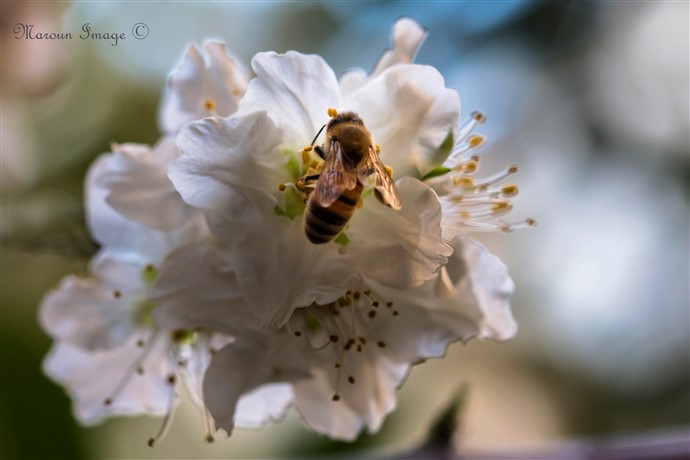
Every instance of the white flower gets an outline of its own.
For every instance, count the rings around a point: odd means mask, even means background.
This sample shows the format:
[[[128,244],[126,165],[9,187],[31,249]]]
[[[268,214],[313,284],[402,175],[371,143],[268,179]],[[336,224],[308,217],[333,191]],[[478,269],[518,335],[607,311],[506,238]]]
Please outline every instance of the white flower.
[[[187,122],[215,115],[228,116],[236,111],[239,100],[245,92],[248,79],[246,71],[238,61],[229,55],[223,43],[208,41],[202,45],[203,53],[193,44],[189,46],[182,61],[170,75],[163,99],[159,111],[159,124],[162,130],[167,133],[177,132]]]
[[[513,224],[495,221],[516,189],[512,184],[495,188],[502,175],[475,182],[477,158],[464,155],[484,140],[472,132],[481,115],[458,127],[460,100],[436,69],[411,63],[426,34],[416,22],[402,18],[393,29],[393,49],[386,51],[371,74],[350,71],[339,80],[321,57],[296,53],[260,53],[251,61],[256,77],[248,82],[244,69],[218,43],[205,43],[202,53],[192,45],[170,78],[158,118],[165,135],[153,148],[136,144],[116,145],[93,165],[86,183],[88,224],[101,249],[91,263],[89,278],[69,277],[44,299],[40,314],[43,327],[56,341],[45,363],[46,373],[69,390],[78,420],[89,425],[114,414],[166,414],[162,429],[149,443],[156,444],[170,425],[180,382],[204,416],[209,441],[213,427],[230,433],[235,425],[256,427],[281,418],[292,404],[309,428],[337,439],[353,440],[363,428],[374,433],[397,402],[395,393],[412,366],[424,360],[443,356],[449,343],[474,337],[506,340],[517,331],[507,300],[514,287],[503,264],[465,234],[474,228],[515,228]],[[357,210],[332,242],[317,245],[308,240],[305,229],[305,204],[323,164],[318,132],[336,112],[358,112],[372,136],[383,163],[390,169],[401,206],[387,207],[362,171],[356,178],[364,187]]]
[[[192,374],[190,381],[198,382],[189,389],[201,400],[201,379],[210,358],[211,336],[180,330],[160,330],[153,321],[152,312],[157,306],[149,299],[149,290],[155,281],[160,265],[168,254],[176,248],[201,239],[207,234],[203,220],[192,220],[180,228],[167,232],[145,227],[117,213],[106,202],[107,190],[103,185],[105,179],[118,170],[118,155],[114,154],[98,159],[88,174],[86,188],[88,222],[94,238],[103,246],[92,262],[89,278],[69,276],[63,280],[59,288],[46,296],[41,306],[40,317],[43,327],[57,342],[45,362],[46,372],[57,381],[64,384],[74,399],[76,415],[82,423],[91,424],[114,414],[150,413],[157,415],[172,413],[176,384],[182,372]]]

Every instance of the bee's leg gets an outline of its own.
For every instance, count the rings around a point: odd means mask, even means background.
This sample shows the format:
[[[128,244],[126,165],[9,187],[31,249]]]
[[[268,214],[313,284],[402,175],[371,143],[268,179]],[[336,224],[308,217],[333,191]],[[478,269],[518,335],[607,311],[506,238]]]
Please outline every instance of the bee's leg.
[[[295,183],[295,185],[299,191],[308,194],[312,192],[316,188],[316,184],[321,174],[314,174],[312,175],[304,176],[298,179]]]
[[[316,146],[315,145],[314,150],[324,161],[326,159],[326,155],[325,154],[320,146]]]

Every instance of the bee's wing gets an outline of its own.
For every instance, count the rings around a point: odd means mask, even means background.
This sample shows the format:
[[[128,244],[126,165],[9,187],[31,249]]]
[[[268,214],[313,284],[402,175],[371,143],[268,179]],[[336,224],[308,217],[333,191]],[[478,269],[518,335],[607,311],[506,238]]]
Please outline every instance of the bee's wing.
[[[358,179],[364,186],[373,182],[375,194],[379,201],[395,210],[400,210],[402,207],[397,188],[390,175],[389,175],[374,148],[370,147],[366,156],[365,160],[361,162],[358,168]]]
[[[355,188],[357,184],[357,175],[355,171],[344,162],[340,144],[337,140],[331,141],[328,154],[320,174],[313,196],[322,207],[330,207],[346,190],[351,190]]]

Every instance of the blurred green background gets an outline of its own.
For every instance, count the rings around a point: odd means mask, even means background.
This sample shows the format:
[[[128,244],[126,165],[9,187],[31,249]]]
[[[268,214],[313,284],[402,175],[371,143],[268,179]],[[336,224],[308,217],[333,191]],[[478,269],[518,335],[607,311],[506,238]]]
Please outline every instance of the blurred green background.
[[[1,432],[2,458],[228,458],[328,456],[350,452],[390,453],[408,450],[423,440],[430,423],[462,383],[467,384],[468,394],[455,442],[458,447],[483,451],[540,448],[576,438],[686,429],[689,423],[689,216],[688,3],[665,2],[514,2],[298,2],[2,3],[1,182]],[[448,357],[416,368],[399,394],[401,402],[378,435],[365,435],[353,445],[332,442],[307,432],[293,413],[285,422],[260,430],[238,430],[231,439],[204,445],[200,416],[184,403],[168,438],[153,450],[145,445],[160,423],[147,417],[111,420],[95,428],[80,428],[73,419],[65,392],[42,375],[41,362],[50,344],[35,318],[41,297],[69,273],[87,273],[87,263],[95,248],[84,226],[82,185],[89,163],[114,142],[154,143],[159,136],[155,115],[165,79],[189,42],[218,37],[247,65],[255,52],[295,50],[323,55],[338,74],[351,67],[371,69],[388,42],[394,20],[406,14],[430,30],[416,62],[435,65],[461,94],[464,114],[480,108],[489,118],[481,130],[490,140],[483,150],[482,169],[487,175],[510,163],[521,164],[517,180],[521,188],[514,216],[537,218],[537,229],[479,238],[507,263],[518,287],[511,303],[521,331],[511,343],[474,342],[451,347]],[[37,32],[79,31],[87,21],[94,31],[127,33],[116,47],[107,40],[18,40],[11,31],[16,23],[34,24]],[[137,21],[147,24],[151,33],[145,40],[133,40],[130,30]]]

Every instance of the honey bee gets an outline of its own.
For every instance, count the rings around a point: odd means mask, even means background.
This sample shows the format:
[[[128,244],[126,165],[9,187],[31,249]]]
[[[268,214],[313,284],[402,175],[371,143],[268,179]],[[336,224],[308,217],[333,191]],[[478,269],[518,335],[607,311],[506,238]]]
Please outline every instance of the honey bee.
[[[334,116],[326,126],[326,139],[324,145],[313,149],[325,161],[319,174],[306,177],[305,180],[317,180],[308,199],[304,222],[306,235],[313,244],[322,244],[333,240],[345,227],[351,218],[359,202],[365,185],[373,185],[375,195],[379,201],[395,210],[400,210],[401,206],[398,191],[389,173],[379,157],[370,133],[359,116],[353,112],[345,112]]]

